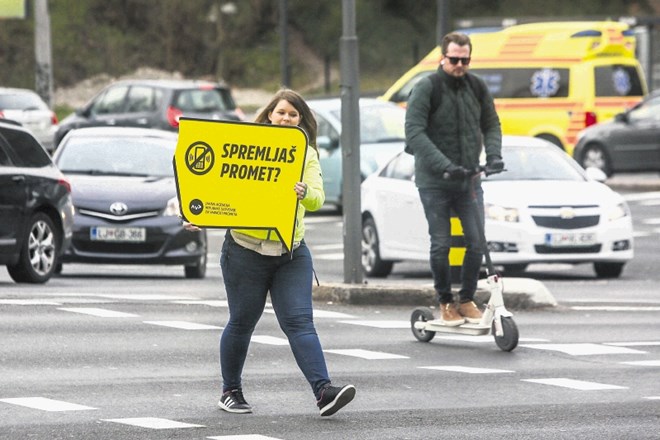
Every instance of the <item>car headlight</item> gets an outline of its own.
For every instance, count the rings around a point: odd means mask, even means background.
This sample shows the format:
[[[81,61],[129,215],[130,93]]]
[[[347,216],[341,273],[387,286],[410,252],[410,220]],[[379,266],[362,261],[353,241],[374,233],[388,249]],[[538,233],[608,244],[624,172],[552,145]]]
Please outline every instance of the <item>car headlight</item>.
[[[180,209],[178,199],[177,197],[170,198],[167,202],[165,209],[163,213],[163,216],[179,216],[180,214]]]
[[[491,204],[485,203],[485,218],[496,221],[505,222],[519,222],[519,217],[518,210],[515,208],[509,208],[498,205]]]
[[[607,211],[607,215],[608,221],[614,221],[629,215],[630,213],[629,209],[626,203],[622,202],[612,207]]]

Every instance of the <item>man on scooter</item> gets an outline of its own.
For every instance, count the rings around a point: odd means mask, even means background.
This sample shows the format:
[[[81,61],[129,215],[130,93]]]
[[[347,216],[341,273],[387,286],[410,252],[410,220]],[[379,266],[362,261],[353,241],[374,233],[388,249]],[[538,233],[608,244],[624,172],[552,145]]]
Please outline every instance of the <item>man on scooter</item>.
[[[408,102],[405,125],[407,148],[415,157],[415,181],[427,219],[430,237],[430,263],[441,312],[441,319],[445,325],[456,326],[466,323],[479,323],[482,313],[473,301],[484,253],[477,222],[483,221],[483,193],[479,176],[473,173],[478,169],[481,150],[485,146],[487,167],[496,172],[505,168],[501,156],[502,135],[500,123],[491,94],[482,79],[468,72],[473,47],[468,36],[460,33],[450,33],[444,36],[442,43],[442,57],[437,72],[419,81],[412,90]],[[458,304],[455,304],[451,288],[451,270],[449,259],[451,240],[451,219],[452,210],[460,218],[464,236],[466,249],[461,272],[461,288],[458,294]]]

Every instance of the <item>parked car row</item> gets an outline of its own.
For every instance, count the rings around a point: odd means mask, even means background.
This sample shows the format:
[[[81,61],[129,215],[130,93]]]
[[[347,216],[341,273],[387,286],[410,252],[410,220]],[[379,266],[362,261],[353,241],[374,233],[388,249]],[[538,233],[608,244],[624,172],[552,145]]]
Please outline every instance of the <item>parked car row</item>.
[[[44,147],[51,153],[54,149],[54,138],[58,125],[58,120],[55,114],[37,93],[31,90],[18,88],[6,88],[0,87],[0,118],[12,120],[20,123],[31,132]]]

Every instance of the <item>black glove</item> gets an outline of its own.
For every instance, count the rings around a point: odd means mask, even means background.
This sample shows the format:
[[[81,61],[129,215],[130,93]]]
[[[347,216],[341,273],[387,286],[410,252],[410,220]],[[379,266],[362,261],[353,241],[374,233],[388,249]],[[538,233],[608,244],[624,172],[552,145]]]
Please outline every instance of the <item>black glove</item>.
[[[500,172],[504,170],[504,163],[501,157],[497,155],[488,155],[486,161],[486,168],[489,173],[495,173]]]
[[[468,170],[461,166],[456,165],[451,163],[445,170],[443,174],[443,179],[448,180],[460,180],[464,178],[468,175]]]

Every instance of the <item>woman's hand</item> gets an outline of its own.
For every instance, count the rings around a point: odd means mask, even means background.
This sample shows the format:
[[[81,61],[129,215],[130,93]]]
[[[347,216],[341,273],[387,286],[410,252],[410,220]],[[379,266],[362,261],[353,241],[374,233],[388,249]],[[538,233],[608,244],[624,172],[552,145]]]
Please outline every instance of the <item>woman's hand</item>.
[[[296,192],[298,200],[303,200],[307,193],[307,186],[308,185],[303,182],[297,182],[294,187],[294,191]]]
[[[191,223],[186,221],[182,221],[182,225],[185,230],[193,232],[201,231],[202,229],[195,225]]]

